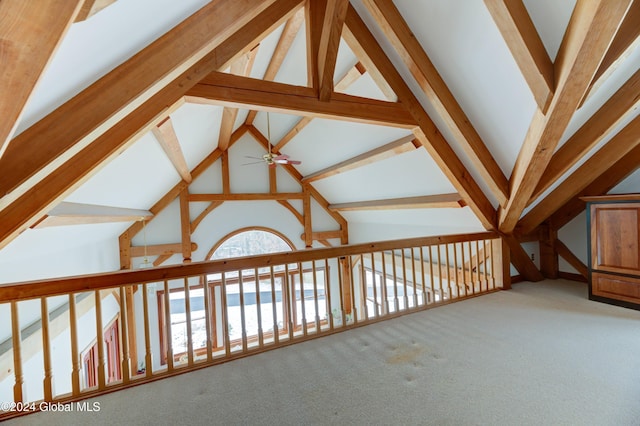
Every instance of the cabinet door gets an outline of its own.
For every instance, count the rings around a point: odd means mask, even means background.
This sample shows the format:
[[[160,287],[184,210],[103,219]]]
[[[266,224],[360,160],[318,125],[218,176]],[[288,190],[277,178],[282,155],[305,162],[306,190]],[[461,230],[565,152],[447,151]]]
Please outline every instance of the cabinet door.
[[[614,203],[610,204],[595,204],[591,206],[591,255],[592,269],[618,273],[635,274],[640,273],[640,203]]]

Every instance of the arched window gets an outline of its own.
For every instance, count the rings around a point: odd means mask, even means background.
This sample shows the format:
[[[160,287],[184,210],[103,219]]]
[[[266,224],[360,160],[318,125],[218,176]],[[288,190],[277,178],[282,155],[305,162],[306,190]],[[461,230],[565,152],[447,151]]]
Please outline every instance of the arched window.
[[[267,228],[259,227],[254,227],[250,228],[245,228],[232,232],[219,241],[212,249],[206,259],[213,260],[245,256],[249,256],[287,251],[291,251],[295,249],[294,245],[283,235],[276,231]]]
[[[300,333],[304,324],[317,327],[326,326],[328,309],[325,294],[326,283],[325,266],[308,263],[293,263],[287,266],[281,265],[221,273],[208,274],[209,304],[211,308],[210,326],[213,351],[239,350],[244,346],[254,344],[261,339],[265,342],[287,338],[293,333]],[[296,250],[294,246],[283,234],[267,228],[252,227],[240,229],[229,234],[212,247],[205,259],[212,260],[290,251]],[[170,310],[172,345],[175,361],[186,362],[187,349],[184,289],[170,290],[171,305]],[[203,283],[190,289],[191,328],[196,356],[204,356],[206,345],[206,334]],[[159,292],[158,304],[163,313],[160,317],[160,331],[164,326],[164,303],[163,292]],[[161,334],[162,355],[168,350]],[[162,363],[167,362],[162,356]]]

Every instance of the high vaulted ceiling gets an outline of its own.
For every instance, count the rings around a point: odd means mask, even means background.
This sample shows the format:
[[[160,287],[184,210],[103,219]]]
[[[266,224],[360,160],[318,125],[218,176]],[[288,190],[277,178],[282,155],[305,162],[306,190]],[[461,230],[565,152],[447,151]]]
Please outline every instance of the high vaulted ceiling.
[[[175,199],[191,206],[191,231],[224,201],[276,201],[300,220],[305,245],[348,242],[347,224],[374,223],[381,231],[370,240],[385,238],[385,226],[421,234],[497,230],[515,241],[546,225],[558,230],[585,208],[578,196],[605,194],[617,185],[636,191],[640,182],[640,121],[637,104],[640,99],[640,0],[350,0],[182,0],[41,0],[36,2],[0,1],[0,55],[4,67],[0,80],[0,261],[10,262],[17,252],[45,253],[56,249],[45,241],[117,241],[130,240],[142,229],[142,223],[170,208]],[[303,162],[271,169],[260,161],[271,142],[271,151]],[[183,224],[154,242],[180,241],[186,259],[192,242]],[[513,263],[524,269],[529,267],[522,258]],[[255,215],[269,215],[268,208]]]

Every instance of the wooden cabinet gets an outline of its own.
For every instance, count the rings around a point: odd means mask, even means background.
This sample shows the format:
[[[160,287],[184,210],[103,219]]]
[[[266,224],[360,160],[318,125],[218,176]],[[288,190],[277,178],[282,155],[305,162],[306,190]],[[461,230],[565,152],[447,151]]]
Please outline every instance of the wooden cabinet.
[[[587,217],[589,233],[589,298],[595,300],[640,310],[640,194],[628,194],[596,197],[584,197],[583,200],[587,201]]]

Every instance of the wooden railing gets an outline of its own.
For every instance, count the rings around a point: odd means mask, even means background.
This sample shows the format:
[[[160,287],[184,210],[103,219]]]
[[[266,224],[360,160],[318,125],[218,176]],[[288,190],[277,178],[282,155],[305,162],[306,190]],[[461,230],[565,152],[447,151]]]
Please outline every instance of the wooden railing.
[[[382,242],[196,263],[0,286],[0,420],[54,404],[77,401],[106,392],[215,364],[233,359],[500,289],[503,285],[502,242],[494,233],[480,233]]]

